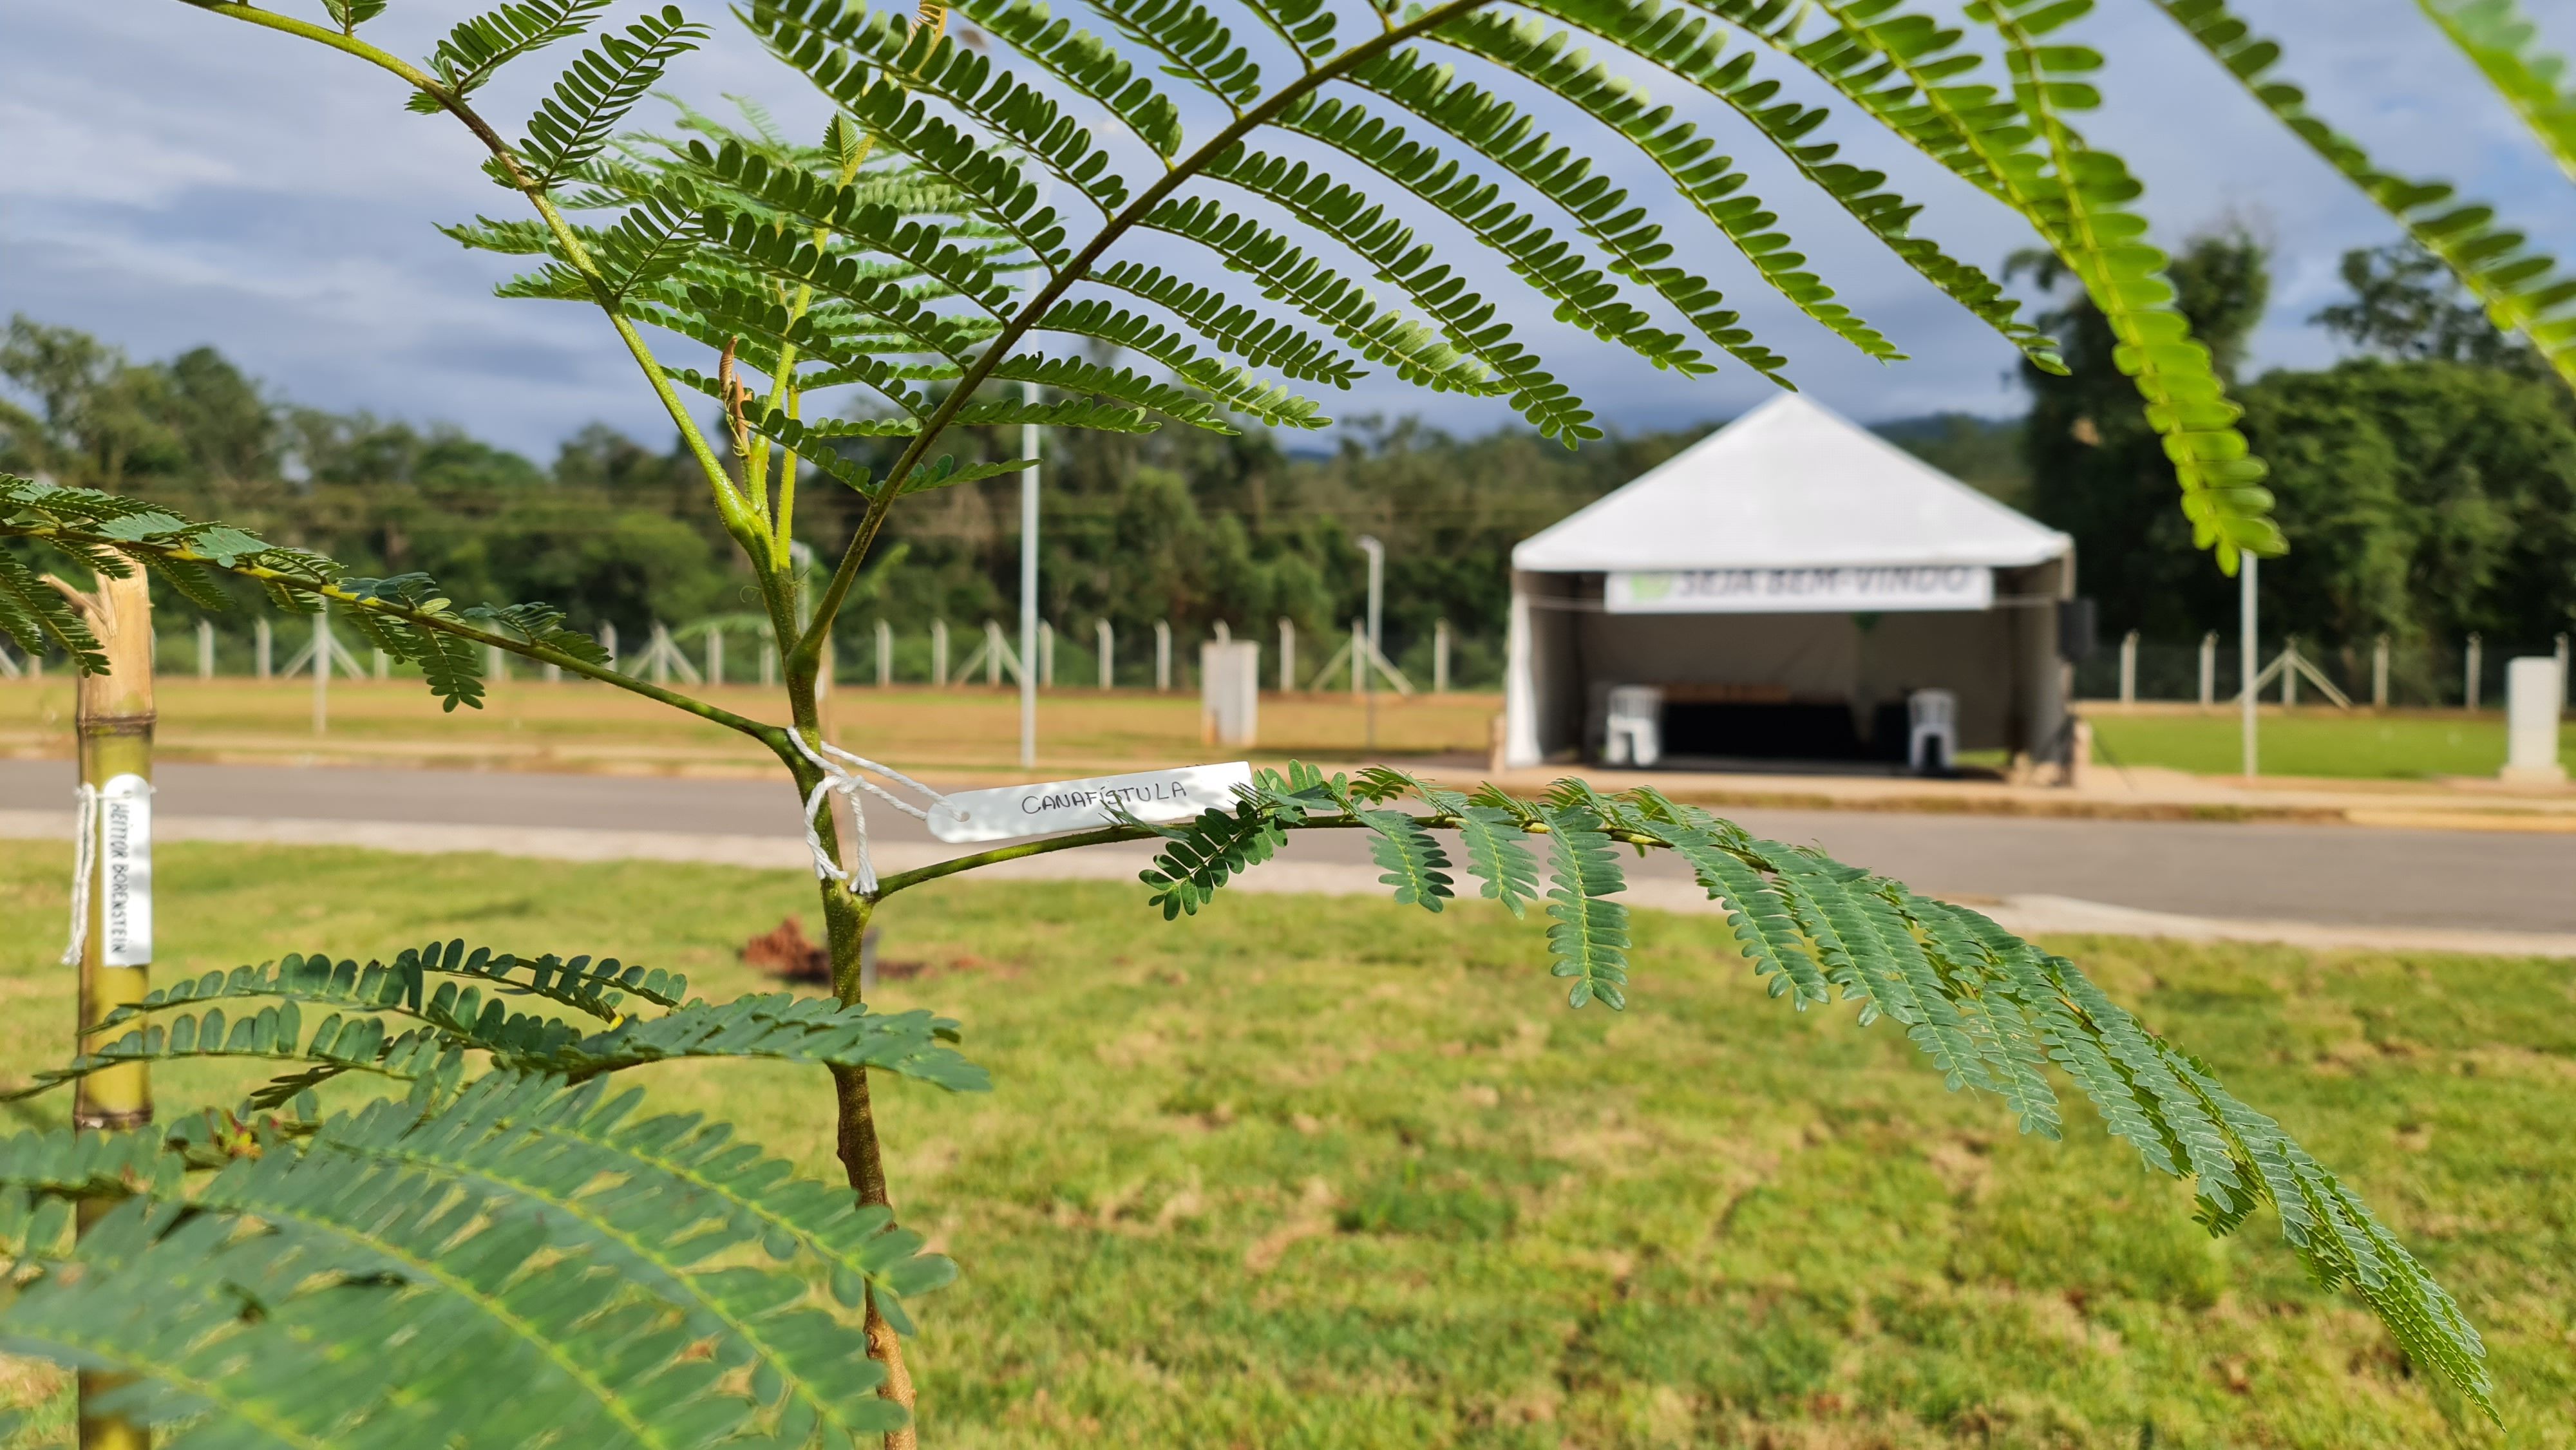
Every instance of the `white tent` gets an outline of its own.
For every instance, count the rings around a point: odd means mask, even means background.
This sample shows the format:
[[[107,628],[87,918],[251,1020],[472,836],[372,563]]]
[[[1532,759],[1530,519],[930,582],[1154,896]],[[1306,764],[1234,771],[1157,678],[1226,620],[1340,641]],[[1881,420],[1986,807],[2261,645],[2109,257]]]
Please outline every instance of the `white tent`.
[[[1598,750],[1606,692],[1619,685],[1654,685],[1665,693],[1670,755],[1896,759],[1881,727],[1913,689],[1946,689],[1958,696],[1961,750],[2002,748],[2049,760],[2064,748],[2064,705],[2054,605],[2073,590],[2072,542],[1798,394],[1783,394],[1514,549],[1504,762],[1515,767]],[[1848,730],[1833,726],[1831,705],[1847,712]]]

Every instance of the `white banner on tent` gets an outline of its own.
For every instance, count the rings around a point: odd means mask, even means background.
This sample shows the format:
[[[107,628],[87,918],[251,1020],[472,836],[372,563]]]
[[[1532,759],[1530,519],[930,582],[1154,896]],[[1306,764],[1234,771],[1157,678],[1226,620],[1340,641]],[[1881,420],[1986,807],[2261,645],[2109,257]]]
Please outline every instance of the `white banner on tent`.
[[[1611,571],[1606,576],[1605,609],[1614,614],[1685,613],[1759,613],[1984,610],[1993,604],[1993,570],[1980,566],[1859,566],[1849,567],[1738,568],[1650,571]]]

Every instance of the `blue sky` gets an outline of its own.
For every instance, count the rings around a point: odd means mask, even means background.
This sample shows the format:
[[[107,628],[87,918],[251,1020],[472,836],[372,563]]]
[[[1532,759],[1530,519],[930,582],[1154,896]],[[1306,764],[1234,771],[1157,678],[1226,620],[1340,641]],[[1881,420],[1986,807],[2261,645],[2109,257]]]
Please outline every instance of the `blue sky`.
[[[100,0],[76,6],[10,5],[0,23],[0,310],[90,329],[146,358],[210,342],[299,402],[451,423],[542,458],[580,425],[601,419],[658,442],[669,428],[597,315],[568,305],[493,299],[503,262],[457,249],[431,226],[514,204],[475,171],[478,148],[449,120],[410,115],[392,81],[356,62],[167,0]],[[2332,358],[2331,342],[2303,320],[2338,294],[2337,255],[2395,235],[2378,212],[2277,127],[2144,0],[2107,0],[2083,36],[2111,56],[2108,109],[2087,123],[2094,141],[2122,152],[2150,187],[2145,205],[2166,242],[2232,216],[2277,248],[2274,306],[2256,349],[2256,366],[2311,366]],[[2292,74],[2324,111],[2396,169],[2453,178],[2563,254],[2576,249],[2576,191],[2517,130],[2511,117],[2405,0],[2239,0],[2239,10],[2288,45]],[[2018,409],[2010,349],[1895,262],[1847,218],[1803,194],[1760,140],[1708,107],[1715,128],[1829,283],[1914,359],[1888,366],[1865,359],[1782,304],[1677,205],[1669,223],[1706,252],[1681,258],[1727,291],[1813,397],[1863,420],[1955,409],[1995,415]],[[1557,325],[1498,272],[1488,289],[1609,427],[1638,430],[1722,417],[1761,400],[1770,385],[1731,363],[1713,377],[1682,379]],[[1845,126],[1849,159],[1883,167],[1924,210],[1915,230],[1989,268],[2027,240],[2010,217],[1885,138]],[[760,95],[801,130],[823,114],[802,80],[768,60],[718,5],[681,0],[717,28],[716,43],[674,68],[668,87],[710,105],[725,91]],[[1382,374],[1326,401],[1338,416],[1417,411],[1445,427],[1475,431],[1508,420],[1498,404],[1420,394]],[[369,38],[417,56],[468,7],[396,0]],[[491,113],[516,119],[564,49],[489,92]],[[2576,28],[2562,12],[2547,21],[2562,51]],[[1651,196],[1651,171],[1617,173]]]

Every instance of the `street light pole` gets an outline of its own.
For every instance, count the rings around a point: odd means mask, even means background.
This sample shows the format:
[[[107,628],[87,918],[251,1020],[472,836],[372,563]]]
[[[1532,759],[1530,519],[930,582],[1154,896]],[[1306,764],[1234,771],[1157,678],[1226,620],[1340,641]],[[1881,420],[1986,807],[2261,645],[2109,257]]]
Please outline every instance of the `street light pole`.
[[[1033,768],[1036,758],[1037,663],[1040,474],[1034,462],[1022,473],[1021,506],[1020,611],[1020,763]],[[1032,421],[1022,428],[1022,455],[1034,461],[1039,455],[1041,429]],[[1023,400],[1033,410],[1039,403],[1038,384],[1024,381]]]
[[[1375,707],[1378,662],[1381,658],[1384,557],[1384,545],[1373,536],[1362,536],[1355,542],[1367,554],[1369,563],[1367,592],[1366,647],[1370,658],[1362,662],[1361,677],[1364,681],[1366,748],[1373,752],[1376,748]]]

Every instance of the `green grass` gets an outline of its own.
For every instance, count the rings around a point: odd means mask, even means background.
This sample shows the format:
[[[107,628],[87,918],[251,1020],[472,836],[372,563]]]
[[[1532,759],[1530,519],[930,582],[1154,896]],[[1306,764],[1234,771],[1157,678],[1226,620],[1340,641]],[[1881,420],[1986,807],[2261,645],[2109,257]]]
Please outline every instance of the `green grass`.
[[[2576,1444],[2575,991],[2564,963],[2096,941],[2061,944],[2346,1176],[2459,1296],[2488,1336],[2510,1432],[2489,1432],[2412,1374],[2356,1300],[2315,1289],[2261,1218],[2222,1243],[2192,1225],[2187,1190],[2149,1173],[2075,1104],[2065,1145],[2021,1139],[1998,1103],[1946,1093],[1899,1033],[1838,1011],[1792,1015],[1715,949],[1712,920],[1641,916],[1632,1010],[1567,1012],[1535,930],[1477,902],[1436,917],[1385,903],[1245,895],[1168,926],[1130,888],[1072,883],[927,889],[889,907],[884,956],[924,968],[882,995],[958,1015],[999,1090],[966,1098],[901,1085],[881,1095],[899,1206],[964,1267],[961,1283],[919,1303],[926,1443],[941,1446],[1483,1447],[2394,1446]],[[160,853],[162,977],[312,948],[375,953],[446,932],[517,949],[605,952],[684,970],[711,996],[751,987],[731,947],[810,903],[810,885],[784,873],[180,845]],[[0,1040],[14,1073],[61,1056],[72,974],[57,965],[65,850],[0,842]],[[665,1104],[727,1113],[767,1144],[828,1170],[829,1093],[820,1074],[775,1067],[674,1065],[638,1075]],[[169,1071],[163,1113],[234,1094],[241,1078]],[[40,1399],[57,1381],[20,1369],[0,1389]],[[67,1104],[48,1097],[18,1111],[56,1122]]]
[[[2266,714],[2259,722],[2259,766],[2265,774],[2343,778],[2418,779],[2447,775],[2493,777],[2504,764],[2507,740],[2500,716],[2347,714],[2322,712],[2290,715]],[[2234,774],[2242,769],[2240,718],[2230,711],[2205,714],[2121,714],[2092,712],[2097,761],[2112,765],[2162,767],[2204,774]],[[2562,760],[2576,773],[2576,729],[2562,731]]]

